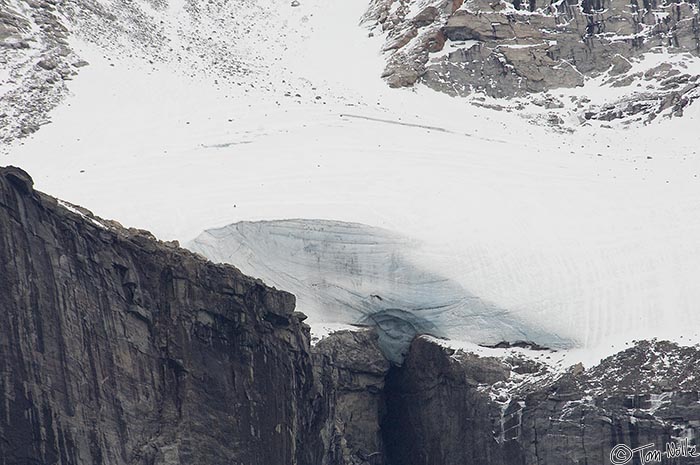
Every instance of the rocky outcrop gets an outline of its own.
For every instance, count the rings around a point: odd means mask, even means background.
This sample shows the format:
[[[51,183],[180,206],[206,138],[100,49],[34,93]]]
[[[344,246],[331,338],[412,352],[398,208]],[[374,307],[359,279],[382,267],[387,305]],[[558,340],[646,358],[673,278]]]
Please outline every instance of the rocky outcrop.
[[[628,456],[630,449],[653,444],[648,450],[666,451],[666,445],[694,445],[700,423],[700,411],[697,407],[700,385],[693,373],[700,355],[698,347],[682,347],[666,342],[644,341],[588,370],[579,365],[561,373],[552,372],[545,365],[515,356],[491,357],[453,351],[425,338],[416,338],[403,367],[392,369],[387,381],[386,398],[388,414],[383,424],[386,430],[387,463],[391,465],[445,465],[471,463],[487,465],[569,465],[589,463],[610,463],[610,453],[620,443],[618,460]],[[687,456],[662,457],[661,463],[683,464],[696,462],[689,447]],[[640,463],[638,453],[628,463]]]
[[[700,349],[655,341],[643,341],[587,370],[578,364],[565,370],[546,360],[556,354],[529,342],[504,343],[472,351],[453,350],[431,336],[416,336],[402,365],[391,365],[382,351],[379,334],[373,327],[335,333],[310,346],[308,330],[291,294],[271,288],[231,266],[215,265],[173,243],[159,242],[148,233],[97,218],[89,212],[35,191],[30,177],[18,168],[1,168],[0,173],[0,365],[0,460],[7,465],[51,464],[66,465],[264,464],[331,465],[571,465],[607,463],[613,449],[624,459],[629,450],[650,444],[662,451],[676,443],[685,454],[661,463],[690,464],[700,424],[700,378],[697,374]]]
[[[453,465],[469,463],[488,465],[495,463],[505,463],[503,454],[494,438],[492,419],[498,417],[499,408],[477,389],[480,383],[493,383],[506,379],[509,373],[497,360],[472,358],[473,364],[463,366],[449,356],[452,351],[419,337],[413,343],[403,366],[392,370],[387,379],[387,416],[382,420],[386,433],[387,463],[392,465],[431,464]]]
[[[674,92],[676,102],[697,99],[697,77],[681,66],[675,67],[675,72],[684,75],[684,83],[667,92],[661,84],[663,80],[632,70],[632,64],[645,54],[664,50],[673,55],[688,54],[697,57],[700,47],[697,2],[630,2],[623,0],[545,2],[512,0],[492,1],[483,0],[449,1],[378,0],[372,2],[364,21],[386,34],[387,65],[383,75],[391,87],[410,86],[419,81],[434,89],[453,95],[465,96],[476,92],[499,98],[521,96],[531,93],[580,86],[586,78],[607,75],[616,86],[641,86],[654,88],[646,97],[655,103],[642,111],[647,114],[660,113],[669,108],[667,96]],[[619,116],[609,112],[602,119],[630,117],[637,113],[621,105]]]
[[[31,178],[19,169],[0,169],[0,326],[0,394],[0,456],[5,464],[55,463],[60,464],[161,464],[172,463],[249,464],[314,464],[318,442],[311,424],[314,385],[307,330],[294,310],[294,296],[271,288],[229,266],[214,265],[172,244],[158,242],[146,232],[124,229],[33,190]]]
[[[54,0],[42,1],[0,0],[0,67],[4,72],[0,77],[0,146],[4,146],[14,139],[24,137],[34,132],[49,121],[48,111],[55,107],[67,92],[66,82],[72,80],[80,68],[88,64],[76,55],[70,47],[68,41],[69,32],[57,7],[61,2]]]
[[[319,465],[335,464],[340,465],[384,465],[384,451],[382,433],[380,427],[381,419],[384,414],[384,389],[385,377],[390,367],[379,346],[379,338],[374,330],[366,329],[355,331],[339,331],[323,339],[313,348],[314,364],[318,391],[323,402],[321,418],[325,419],[321,433],[325,455]]]
[[[525,92],[580,85],[584,77],[612,70],[615,75],[629,70],[629,60],[658,47],[667,46],[671,51],[697,53],[700,45],[697,26],[698,14],[696,3],[677,2],[662,4],[646,2],[642,5],[618,0],[566,2],[490,2],[483,0],[471,0],[458,4],[442,0],[426,6],[416,15],[409,17],[412,2],[392,1],[385,3],[373,3],[365,20],[375,22],[389,33],[385,50],[402,51],[402,55],[393,54],[385,73],[390,85],[409,85],[416,81],[397,82],[393,77],[396,68],[410,68],[429,85],[449,93],[465,94],[478,89],[496,97],[517,95]],[[430,59],[429,52],[436,52],[443,49],[435,46],[429,51],[429,42],[439,36],[456,45],[450,52],[436,59]]]

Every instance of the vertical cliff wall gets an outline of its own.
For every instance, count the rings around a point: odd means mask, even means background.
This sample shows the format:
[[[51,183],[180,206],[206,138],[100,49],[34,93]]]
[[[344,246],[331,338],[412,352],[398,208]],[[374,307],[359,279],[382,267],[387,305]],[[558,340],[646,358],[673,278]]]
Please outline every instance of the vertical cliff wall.
[[[698,403],[700,388],[696,368],[700,359],[699,347],[682,347],[666,342],[644,341],[603,361],[600,365],[585,371],[580,364],[562,373],[550,372],[544,364],[514,355],[487,357],[454,351],[426,338],[415,338],[403,367],[393,367],[387,378],[385,391],[387,414],[382,425],[385,435],[386,465],[556,465],[611,464],[611,453],[618,444],[630,449],[619,451],[615,463],[642,464],[639,453],[630,453],[631,449],[648,446],[644,451],[659,450],[662,454],[654,463],[673,465],[698,463],[698,452],[693,449],[674,456],[663,455],[669,445],[682,449],[684,443],[697,447],[700,410]]]
[[[33,190],[30,177],[17,168],[0,169],[0,435],[0,464],[144,464],[191,463],[239,465],[314,463],[316,442],[310,425],[313,383],[307,333],[294,309],[294,296],[269,288],[232,267],[212,264],[171,244],[160,243],[142,231],[128,230],[60,206],[56,200]]]
[[[320,341],[313,349],[315,376],[321,407],[316,415],[320,420],[323,456],[315,465],[383,465],[385,461],[383,433],[381,429],[381,420],[385,413],[385,402],[384,395],[385,381],[390,365],[380,349],[379,337],[376,331],[369,329],[354,331],[341,331],[334,333]]]
[[[432,337],[416,337],[402,366],[391,366],[382,353],[377,332],[369,328],[334,333],[311,348],[304,315],[294,312],[295,298],[240,273],[235,267],[213,264],[173,244],[159,242],[144,231],[129,230],[34,190],[30,176],[17,168],[0,168],[0,461],[0,465],[164,465],[169,464],[248,465],[570,465],[609,463],[609,453],[618,443],[634,448],[653,443],[657,449],[685,440],[695,445],[700,423],[700,348],[645,340],[585,371],[581,365],[559,372],[541,356],[491,348],[468,354],[448,348]],[[697,463],[696,457],[678,456],[660,462],[675,465]]]

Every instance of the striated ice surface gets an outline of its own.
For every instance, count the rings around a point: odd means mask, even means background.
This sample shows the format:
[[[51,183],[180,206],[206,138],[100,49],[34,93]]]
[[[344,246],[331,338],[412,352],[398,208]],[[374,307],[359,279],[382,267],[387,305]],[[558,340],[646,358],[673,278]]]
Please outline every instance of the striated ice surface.
[[[415,333],[428,333],[436,336],[487,344],[503,341],[528,340],[554,347],[568,346],[568,341],[519,319],[506,309],[482,300],[454,281],[419,266],[420,243],[392,232],[362,224],[321,220],[283,220],[279,221],[241,222],[220,228],[207,230],[187,246],[213,261],[233,264],[247,274],[261,278],[268,284],[294,293],[297,298],[297,309],[307,314],[312,327],[325,323],[366,324],[377,326],[386,352],[395,360],[400,359],[401,353]]]

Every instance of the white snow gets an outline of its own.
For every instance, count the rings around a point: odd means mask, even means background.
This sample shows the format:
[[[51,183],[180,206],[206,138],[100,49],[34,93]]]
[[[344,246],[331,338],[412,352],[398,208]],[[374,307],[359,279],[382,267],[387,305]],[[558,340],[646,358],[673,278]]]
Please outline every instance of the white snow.
[[[469,292],[548,332],[575,339],[584,349],[604,352],[628,339],[656,336],[698,341],[699,322],[693,316],[700,301],[700,163],[697,153],[698,105],[686,110],[686,116],[626,130],[609,130],[594,122],[570,134],[526,122],[521,115],[482,108],[426,89],[391,90],[381,80],[381,37],[370,38],[357,23],[366,5],[364,0],[303,0],[298,8],[271,2],[241,2],[227,6],[249,17],[250,34],[240,33],[240,23],[201,22],[199,36],[235,34],[231,52],[248,71],[228,75],[212,64],[211,57],[148,61],[115,48],[107,50],[74,39],[74,45],[89,64],[70,85],[73,95],[51,114],[53,121],[21,145],[9,147],[0,164],[15,164],[31,172],[39,189],[127,225],[148,229],[163,239],[190,240],[206,229],[239,221],[287,218],[321,218],[358,222],[395,231],[424,243],[420,266],[460,284]],[[604,97],[617,91],[594,83],[560,94]],[[172,6],[161,20],[173,22],[165,33],[176,34],[180,7]]]
[[[58,201],[59,205],[60,205],[73,213],[78,215],[84,219],[103,229],[109,229],[109,227],[92,217],[87,215],[78,208],[73,205],[69,203],[59,199]]]

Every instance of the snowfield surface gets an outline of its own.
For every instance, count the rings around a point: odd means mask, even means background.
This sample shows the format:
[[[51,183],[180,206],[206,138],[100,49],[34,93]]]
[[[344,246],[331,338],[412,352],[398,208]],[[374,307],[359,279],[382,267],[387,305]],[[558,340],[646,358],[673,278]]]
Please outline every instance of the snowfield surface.
[[[366,6],[364,0],[301,0],[300,7],[264,0],[215,3],[193,17],[193,2],[173,3],[157,8],[144,1],[133,2],[147,22],[160,25],[159,52],[153,57],[110,38],[95,46],[100,31],[75,35],[71,46],[89,63],[69,85],[72,95],[51,113],[52,122],[21,144],[3,148],[0,163],[18,165],[32,174],[37,188],[127,225],[152,230],[160,239],[192,240],[204,230],[243,221],[295,218],[318,218],[361,223],[390,230],[420,244],[420,253],[410,257],[417,270],[449,280],[451,286],[507,312],[508,321],[518,321],[534,335],[555,335],[596,353],[623,349],[620,341],[657,336],[698,343],[700,323],[694,316],[700,301],[700,161],[697,154],[700,108],[692,105],[683,117],[625,130],[605,128],[597,122],[566,133],[536,122],[539,108],[528,107],[520,114],[489,109],[425,89],[391,90],[379,78],[383,65],[380,36],[370,38],[358,22]],[[569,92],[603,101],[612,91],[595,82]],[[252,240],[248,246],[267,257],[275,252]],[[210,251],[224,260],[230,250]],[[328,324],[339,324],[331,310]],[[389,276],[381,286],[392,289]]]

